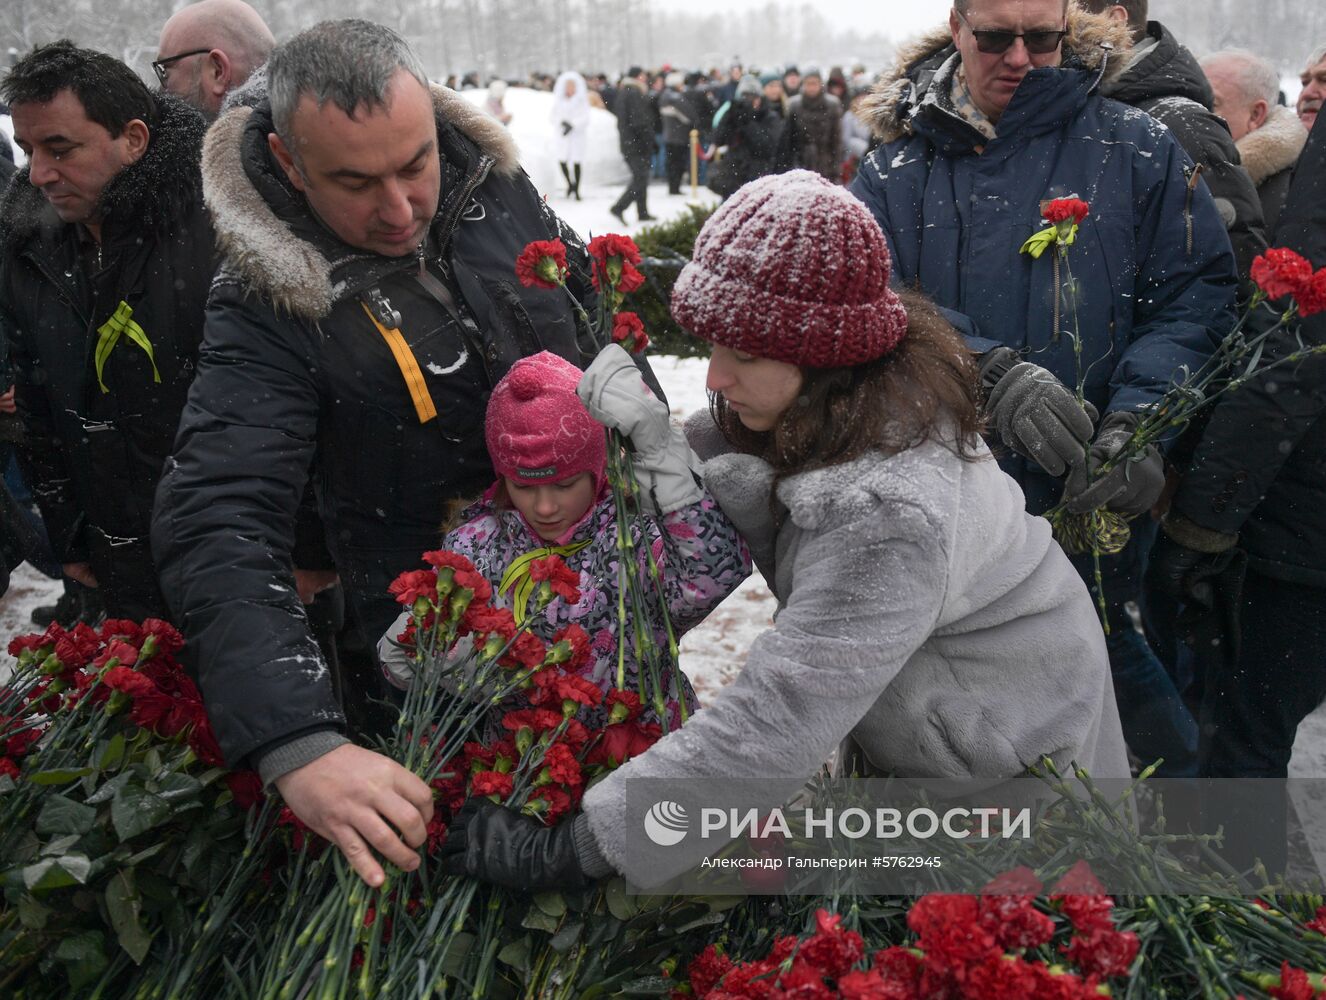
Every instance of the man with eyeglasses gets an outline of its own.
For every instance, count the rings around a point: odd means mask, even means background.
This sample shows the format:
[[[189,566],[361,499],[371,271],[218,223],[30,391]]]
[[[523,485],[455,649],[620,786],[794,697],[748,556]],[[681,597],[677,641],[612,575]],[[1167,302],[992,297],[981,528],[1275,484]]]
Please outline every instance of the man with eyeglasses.
[[[1164,457],[1155,446],[1091,483],[1091,475],[1124,447],[1145,408],[1159,399],[1182,366],[1198,369],[1232,325],[1238,282],[1231,241],[1213,199],[1169,130],[1140,112],[1102,97],[1101,87],[1126,65],[1128,26],[1069,7],[1065,0],[957,0],[946,27],[903,54],[898,71],[879,85],[865,113],[884,141],[863,163],[852,189],[871,209],[887,235],[899,282],[926,291],[964,327],[988,394],[985,408],[992,434],[1011,452],[1000,463],[1021,484],[1030,511],[1041,514],[1065,499],[1073,512],[1104,508],[1132,518],[1133,539],[1120,555],[1100,557],[1116,693],[1130,749],[1147,763],[1162,755],[1176,774],[1194,766],[1197,729],[1164,670],[1133,625],[1125,606],[1140,594],[1142,561],[1156,530],[1147,513],[1159,498],[1165,482]],[[1072,281],[1053,251],[1036,259],[1019,251],[1028,237],[1045,226],[1040,209],[1049,199],[1077,197],[1091,206],[1067,255]],[[1097,584],[1090,554],[1073,559],[1094,593]]]
[[[167,617],[148,540],[154,496],[194,372],[202,339],[204,307],[214,268],[214,235],[203,204],[200,162],[205,123],[196,111],[168,95],[153,95],[129,66],[105,54],[61,41],[35,49],[17,62],[0,85],[0,95],[12,108],[16,140],[29,159],[0,202],[0,326],[11,342],[17,405],[28,435],[18,457],[66,577],[97,591],[110,618]]]
[[[152,65],[162,88],[198,109],[211,121],[217,116],[227,95],[246,82],[255,71],[265,64],[275,44],[274,36],[259,14],[245,0],[200,0],[177,11],[163,25],[159,39],[158,56]]]

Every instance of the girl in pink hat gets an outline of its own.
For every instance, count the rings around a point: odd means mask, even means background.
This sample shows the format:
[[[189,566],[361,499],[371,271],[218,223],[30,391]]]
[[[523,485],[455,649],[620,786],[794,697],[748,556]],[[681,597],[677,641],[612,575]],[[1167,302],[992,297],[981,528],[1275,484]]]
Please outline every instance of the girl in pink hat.
[[[714,839],[654,850],[639,834],[648,797],[628,790],[722,782],[719,805],[771,810],[796,791],[833,755],[858,775],[942,780],[954,789],[980,787],[997,802],[1027,766],[1049,756],[1066,775],[1076,763],[1098,778],[1127,778],[1129,772],[1102,631],[1090,595],[1043,520],[1028,514],[1018,484],[1000,469],[981,439],[977,371],[961,337],[924,298],[890,288],[890,256],[879,226],[852,194],[807,171],[793,171],[746,184],[707,221],[672,292],[671,311],[682,327],[713,344],[708,380],[713,409],[687,423],[688,436],[703,459],[704,484],[739,529],[779,603],[774,626],[754,641],[741,674],[708,706],[588,790],[579,815],[551,829],[491,803],[470,801],[453,822],[441,851],[443,869],[526,890],[576,886],[620,872],[637,886],[657,886],[720,846]]]
[[[616,514],[612,494],[606,483],[606,425],[592,418],[576,391],[584,379],[586,393],[594,386],[607,421],[631,439],[643,507],[654,516],[645,520],[647,540],[664,579],[650,631],[666,643],[660,604],[665,602],[677,636],[699,622],[750,574],[750,557],[734,527],[704,490],[692,469],[698,466],[681,430],[671,425],[667,405],[650,394],[628,354],[615,344],[600,355],[587,373],[547,351],[518,361],[496,386],[488,404],[485,428],[487,447],[498,478],[481,499],[460,513],[461,525],[448,533],[440,547],[467,556],[494,587],[494,602],[510,607],[519,622],[528,612],[516,596],[532,555],[558,554],[579,575],[580,601],[572,606],[554,600],[530,628],[545,642],[566,625],[576,623],[588,633],[594,655],[586,675],[605,691],[615,685],[618,644]],[[409,622],[407,610],[378,645],[387,678],[398,687],[407,687],[414,672],[408,651],[394,641]],[[684,698],[691,713],[698,708],[693,690],[683,676],[681,691],[670,691],[672,719],[651,721],[675,724],[678,700]],[[628,641],[627,687],[636,690],[638,665],[631,658]]]

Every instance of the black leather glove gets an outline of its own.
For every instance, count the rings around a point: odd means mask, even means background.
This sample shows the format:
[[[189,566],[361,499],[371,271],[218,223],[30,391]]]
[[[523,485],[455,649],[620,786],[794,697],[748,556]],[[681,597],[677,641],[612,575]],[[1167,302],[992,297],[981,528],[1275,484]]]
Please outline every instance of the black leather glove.
[[[1099,431],[1089,450],[1087,464],[1072,469],[1066,483],[1064,496],[1069,512],[1083,513],[1102,508],[1127,516],[1133,516],[1149,510],[1159,499],[1165,484],[1164,458],[1154,445],[1149,445],[1126,461],[1119,462],[1108,472],[1096,479],[1097,470],[1124,450],[1142,418],[1141,414],[1121,411],[1108,414],[1103,420]]]
[[[1060,477],[1071,470],[1083,467],[1097,412],[1090,403],[1079,403],[1073,393],[1045,368],[1022,360],[1019,354],[1010,348],[999,347],[978,358],[982,381],[987,392],[986,413],[1003,443],[1020,455],[1035,462],[1051,476]]]
[[[1148,586],[1176,600],[1197,602],[1204,605],[1210,605],[1211,579],[1222,572],[1229,561],[1225,554],[1237,544],[1238,536],[1203,528],[1172,510],[1163,520],[1161,532],[1149,556],[1147,575]]]
[[[470,798],[451,823],[439,853],[440,866],[445,873],[469,876],[511,889],[530,891],[583,887],[593,881],[582,868],[576,848],[573,829],[575,820],[568,819],[553,827],[484,798]]]
[[[562,135],[569,135],[573,129],[573,125],[568,121],[561,121]]]

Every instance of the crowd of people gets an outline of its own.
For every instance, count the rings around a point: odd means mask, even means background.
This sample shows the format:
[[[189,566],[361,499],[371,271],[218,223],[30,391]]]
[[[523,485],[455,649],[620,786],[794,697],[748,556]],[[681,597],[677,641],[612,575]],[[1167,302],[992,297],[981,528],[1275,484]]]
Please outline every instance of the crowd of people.
[[[4,555],[63,576],[71,596],[43,618],[169,618],[179,625],[226,760],[255,767],[300,818],[338,845],[365,879],[381,882],[380,858],[413,869],[433,801],[420,779],[356,739],[379,724],[383,637],[400,631],[390,582],[438,545],[448,507],[481,497],[456,537],[499,583],[521,550],[559,547],[571,561],[609,558],[591,543],[604,499],[603,456],[582,444],[612,426],[634,441],[661,533],[713,542],[678,584],[696,621],[749,571],[749,549],[781,608],[732,689],[586,796],[584,813],[555,830],[493,808],[468,812],[447,855],[460,871],[530,888],[627,872],[622,779],[721,773],[799,781],[849,740],[873,773],[1006,780],[1043,754],[1115,777],[1162,757],[1167,777],[1285,777],[1297,724],[1326,697],[1326,369],[1316,356],[1225,396],[1202,425],[1120,462],[1134,430],[1179,373],[1207,362],[1252,294],[1252,262],[1274,245],[1326,265],[1322,131],[1314,127],[1326,89],[1326,47],[1310,53],[1295,109],[1283,106],[1276,71],[1255,53],[1229,49],[1198,60],[1137,0],[955,0],[948,22],[904,51],[890,73],[732,68],[724,75],[629,69],[618,82],[568,71],[546,81],[566,196],[579,197],[588,113],[599,102],[615,113],[631,181],[611,212],[644,220],[655,166],[675,192],[689,168],[691,132],[711,151],[705,181],[727,201],[706,225],[672,297],[676,321],[711,345],[712,415],[674,434],[648,363],[598,351],[570,301],[517,282],[513,263],[529,242],[561,239],[574,296],[596,300],[587,250],[522,172],[500,86],[479,106],[430,81],[419,59],[392,29],[362,20],[326,21],[279,44],[245,0],[199,0],[162,25],[152,90],[122,61],[60,40],[24,54],[0,84],[25,162],[0,200],[0,328],[13,385],[0,399],[7,453]],[[1057,265],[1020,252],[1049,199],[1085,202],[1073,245],[1076,326],[1064,336]],[[1134,518],[1127,547],[1101,559],[1064,555],[1040,514],[1062,505]],[[1265,347],[1268,361],[1299,346],[1289,333]],[[1316,316],[1298,334],[1318,344],[1325,332]]]

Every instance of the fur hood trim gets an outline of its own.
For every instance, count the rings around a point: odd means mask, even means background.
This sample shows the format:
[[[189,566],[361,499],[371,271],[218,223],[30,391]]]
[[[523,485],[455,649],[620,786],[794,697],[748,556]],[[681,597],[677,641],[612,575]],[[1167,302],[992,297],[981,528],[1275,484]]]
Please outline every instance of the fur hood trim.
[[[859,116],[884,142],[891,142],[907,132],[907,124],[898,117],[905,99],[915,87],[914,74],[920,65],[945,53],[952,54],[956,51],[948,25],[944,24],[901,48],[894,69],[879,81],[865,100]],[[1068,34],[1064,41],[1065,50],[1073,55],[1082,69],[1093,73],[1099,71],[1105,59],[1110,59],[1103,78],[1110,80],[1125,70],[1126,54],[1132,46],[1131,37],[1126,25],[1117,23],[1105,16],[1089,13],[1071,1],[1068,10]],[[915,106],[916,101],[908,101],[907,107]]]
[[[244,166],[244,135],[254,108],[241,106],[224,113],[208,131],[203,149],[202,170],[204,194],[217,233],[218,245],[225,259],[224,269],[246,286],[268,297],[277,309],[311,319],[323,318],[337,301],[332,276],[333,264],[316,246],[295,234],[254,185]],[[453,127],[494,160],[494,172],[511,177],[521,170],[517,145],[501,124],[447,87],[431,87],[436,118]]]
[[[1259,186],[1269,178],[1292,166],[1297,162],[1308,139],[1308,133],[1294,111],[1288,107],[1276,106],[1271,111],[1262,127],[1248,133],[1236,143],[1241,159],[1255,186]]]
[[[197,111],[170,95],[158,95],[158,123],[142,156],[115,176],[101,193],[100,204],[108,238],[115,241],[131,236],[169,234],[194,214],[203,196],[199,164],[206,122]],[[55,234],[65,227],[41,191],[31,185],[27,166],[16,174],[0,202],[0,252],[8,253],[15,244],[25,241],[40,230]]]

